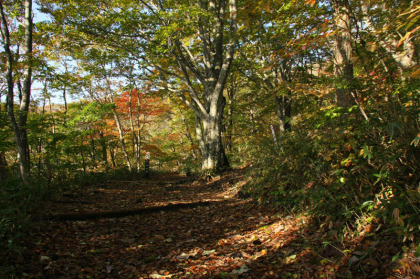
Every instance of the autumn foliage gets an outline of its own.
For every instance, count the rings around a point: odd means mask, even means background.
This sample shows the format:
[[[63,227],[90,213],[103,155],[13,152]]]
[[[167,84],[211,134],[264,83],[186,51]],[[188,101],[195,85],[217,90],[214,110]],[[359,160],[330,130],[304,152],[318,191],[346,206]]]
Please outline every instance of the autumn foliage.
[[[419,1],[299,0],[271,1],[260,0],[156,1],[39,0],[34,9],[35,17],[48,15],[49,21],[37,20],[33,26],[34,41],[29,40],[31,13],[23,14],[25,1],[0,1],[1,30],[0,101],[0,246],[0,278],[417,278],[420,274],[420,118]],[[146,159],[150,170],[150,179],[145,178]],[[33,52],[28,52],[28,43],[33,43]]]

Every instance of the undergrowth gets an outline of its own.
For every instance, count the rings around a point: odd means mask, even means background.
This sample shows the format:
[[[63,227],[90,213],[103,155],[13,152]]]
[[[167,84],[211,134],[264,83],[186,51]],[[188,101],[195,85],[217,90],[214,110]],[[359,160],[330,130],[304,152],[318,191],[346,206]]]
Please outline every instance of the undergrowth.
[[[17,179],[10,179],[0,184],[0,244],[2,248],[0,252],[0,275],[4,274],[8,274],[13,271],[13,266],[8,266],[8,259],[18,256],[22,251],[23,247],[20,247],[19,240],[29,232],[32,212],[36,210],[53,192],[52,188],[47,186],[47,184],[39,180],[34,180],[29,184],[25,184]]]
[[[347,110],[333,106],[320,108],[305,119],[295,118],[293,131],[285,132],[281,137],[277,146],[270,137],[253,152],[255,158],[246,190],[254,195],[261,203],[272,203],[292,212],[306,213],[318,220],[320,226],[335,227],[338,223],[339,239],[350,239],[367,232],[385,230],[396,236],[401,243],[410,244],[420,252],[418,240],[420,233],[420,147],[419,92],[409,88],[403,89],[399,87],[387,96],[389,101],[380,105],[374,102],[367,103],[368,119],[362,117],[357,106]]]

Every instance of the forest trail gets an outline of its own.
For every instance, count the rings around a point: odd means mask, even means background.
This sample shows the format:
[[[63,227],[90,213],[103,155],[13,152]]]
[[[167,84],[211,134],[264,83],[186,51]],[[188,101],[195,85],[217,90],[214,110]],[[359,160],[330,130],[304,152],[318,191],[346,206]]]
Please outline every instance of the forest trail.
[[[76,192],[65,192],[58,198],[45,204],[26,243],[27,249],[19,266],[22,278],[312,278],[316,277],[335,278],[337,273],[344,274],[348,268],[348,258],[339,250],[323,245],[323,236],[316,230],[311,229],[306,218],[283,214],[269,207],[265,207],[250,199],[238,199],[237,189],[245,183],[240,170],[225,175],[210,182],[194,182],[178,175],[169,175],[134,181],[113,181],[93,187],[87,187]],[[143,214],[122,214],[118,217],[101,216],[92,218],[79,218],[85,214],[104,212],[129,212],[147,208],[155,208]],[[371,258],[370,268],[377,269],[379,262]],[[372,272],[366,268],[363,272]],[[180,205],[193,205],[176,207]]]

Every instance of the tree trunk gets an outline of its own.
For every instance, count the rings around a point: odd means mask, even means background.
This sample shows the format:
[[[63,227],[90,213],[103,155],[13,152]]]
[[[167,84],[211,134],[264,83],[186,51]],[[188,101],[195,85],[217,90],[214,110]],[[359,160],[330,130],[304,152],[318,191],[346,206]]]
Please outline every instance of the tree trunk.
[[[349,4],[347,0],[332,0],[334,9],[334,22],[337,33],[334,38],[333,52],[334,56],[335,72],[335,76],[337,80],[336,85],[336,97],[337,105],[346,108],[348,108],[355,104],[351,95],[352,91],[353,75],[353,71],[352,54],[353,50],[351,34],[351,24]]]
[[[66,88],[64,86],[63,93],[64,109],[64,114],[67,114],[68,107],[67,102],[66,92]]]
[[[80,153],[82,160],[83,173],[86,174],[86,164],[84,154],[84,148],[83,137],[81,137],[81,144],[80,142],[81,146]]]
[[[111,148],[109,148],[109,150],[110,154],[113,167],[116,168],[117,166],[115,158],[115,153],[117,152],[113,152],[115,151]]]
[[[108,169],[107,152],[106,138],[104,136],[104,132],[101,131],[99,134],[100,139],[99,141],[102,148],[102,157],[105,167],[106,171]]]
[[[189,142],[190,142],[190,146],[192,150],[194,159],[197,158],[196,150],[195,150],[194,146],[194,142],[191,134],[190,131],[187,121],[181,109],[182,108],[179,108],[180,114],[182,119],[185,126],[185,130],[186,136]]]
[[[137,170],[140,171],[141,167],[141,139],[140,130],[138,130],[136,134],[136,160]]]
[[[220,88],[224,88],[224,85],[214,89],[212,93],[208,93],[207,97],[211,100],[208,110],[194,110],[196,121],[196,132],[202,156],[202,172],[219,173],[230,168],[230,165],[226,156],[222,141],[222,120],[226,101],[222,94]]]
[[[275,97],[276,109],[276,113],[278,117],[279,121],[279,124],[280,134],[284,133],[286,131],[290,131],[291,129],[291,125],[290,121],[291,117],[291,110],[290,97],[288,96],[277,96]]]
[[[3,152],[0,152],[0,181],[4,181],[8,176],[7,167],[7,163],[6,159],[5,152],[1,151]]]
[[[139,143],[140,145],[139,138],[135,130],[134,125],[133,115],[132,108],[132,90],[130,90],[129,95],[129,102],[128,106],[129,110],[129,119],[131,132],[132,136],[133,144],[133,155],[136,159],[136,168],[139,173],[140,169],[140,148]]]
[[[8,28],[8,25],[2,2],[0,2],[1,23],[3,42],[7,60],[6,65],[7,69],[6,76],[8,90],[7,97],[7,106],[9,119],[13,128],[14,136],[18,151],[18,161],[20,176],[25,183],[29,183],[30,171],[30,165],[29,150],[26,126],[29,107],[31,90],[32,70],[32,4],[31,0],[24,0],[25,12],[25,19],[24,23],[25,33],[25,43],[24,47],[25,63],[22,98],[20,103],[18,119],[16,120],[14,112],[14,99],[13,62],[13,56],[11,50],[10,36]]]
[[[52,134],[55,134],[55,123],[54,114],[52,108],[52,104],[51,100],[50,95],[48,95],[49,105],[49,110],[51,115],[52,127]]]
[[[25,46],[24,50],[26,66],[24,72],[23,88],[23,92],[22,101],[20,105],[20,111],[18,120],[18,124],[21,131],[22,145],[21,149],[25,151],[20,155],[25,157],[21,164],[25,166],[21,170],[22,177],[28,178],[30,175],[30,157],[28,139],[26,126],[29,109],[31,91],[32,77],[32,31],[33,27],[32,18],[32,0],[25,0],[24,4],[25,6]]]
[[[226,102],[225,98],[222,95],[216,109],[210,111],[209,115],[205,115],[202,117],[204,141],[202,153],[203,157],[202,162],[202,170],[212,172],[219,173],[230,168],[230,165],[226,156],[224,148],[222,142],[222,132],[221,134],[222,126],[222,116],[223,112]]]
[[[96,154],[95,156],[96,151],[96,147],[94,138],[92,133],[90,134],[91,142],[91,160],[94,162],[96,159]]]
[[[199,146],[200,154],[203,155],[204,146],[204,142],[202,126],[201,120],[199,115],[195,114],[195,125],[196,135]]]
[[[198,45],[194,45],[194,52],[199,48],[202,53],[198,61],[191,51],[191,46],[175,36],[168,38],[173,47],[171,51],[181,75],[182,81],[188,90],[188,98],[184,91],[177,91],[178,95],[184,103],[192,109],[195,115],[197,136],[202,156],[202,171],[209,173],[218,173],[230,167],[222,142],[222,127],[223,111],[226,102],[224,98],[223,93],[232,62],[237,40],[236,35],[237,25],[236,21],[237,11],[237,4],[235,0],[208,1],[198,1],[197,8],[203,10],[207,15],[203,17],[199,16],[197,29]],[[161,71],[164,80],[168,81],[166,74]],[[208,16],[213,17],[210,24]]]
[[[137,124],[136,130],[137,128],[136,135],[136,144],[137,142],[136,149],[136,162],[138,170],[140,170],[141,166],[141,131],[143,127],[141,124],[140,118],[141,116],[141,96],[139,90],[136,89],[137,105],[137,112],[136,119],[137,117],[136,126]]]
[[[127,166],[130,172],[131,172],[132,168],[130,161],[130,159],[128,153],[126,149],[125,140],[124,140],[122,128],[120,120],[118,115],[115,109],[113,109],[114,119],[118,129],[120,142],[121,143],[121,147],[123,151],[123,153],[125,157]]]

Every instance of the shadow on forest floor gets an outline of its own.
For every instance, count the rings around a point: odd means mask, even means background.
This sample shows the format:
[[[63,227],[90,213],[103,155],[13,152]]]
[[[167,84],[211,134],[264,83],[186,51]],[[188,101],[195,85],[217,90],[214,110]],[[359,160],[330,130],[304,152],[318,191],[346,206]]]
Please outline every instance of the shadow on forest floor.
[[[287,215],[272,207],[260,205],[251,199],[237,199],[237,189],[244,184],[241,171],[235,171],[211,182],[193,182],[176,175],[158,179],[131,181],[115,181],[70,193],[65,193],[45,205],[39,213],[30,236],[26,241],[27,251],[13,263],[18,267],[18,278],[312,278],[316,277],[333,278],[379,278],[397,276],[403,271],[391,269],[391,256],[399,251],[394,246],[384,240],[375,242],[370,239],[361,239],[346,246],[326,245],[333,232],[313,226],[307,217]],[[48,216],[65,214],[78,216],[101,212],[123,212],[139,209],[158,208],[144,214],[90,220],[68,221],[49,220]],[[180,206],[176,204],[196,204],[190,208]]]

